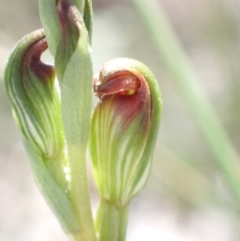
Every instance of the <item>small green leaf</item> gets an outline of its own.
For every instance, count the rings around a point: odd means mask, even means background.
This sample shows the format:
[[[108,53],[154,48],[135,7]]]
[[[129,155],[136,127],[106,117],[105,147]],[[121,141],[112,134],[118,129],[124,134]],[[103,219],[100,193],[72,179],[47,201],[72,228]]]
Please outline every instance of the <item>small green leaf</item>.
[[[59,0],[57,4],[58,11],[61,22],[61,38],[59,42],[55,58],[55,65],[61,93],[62,113],[63,124],[65,133],[69,165],[71,172],[71,178],[69,184],[69,191],[71,199],[77,214],[82,233],[83,240],[90,241],[96,240],[90,203],[86,165],[86,150],[89,137],[90,119],[92,103],[92,64],[90,52],[91,52],[88,34],[83,20],[77,8],[67,0]]]
[[[60,37],[60,24],[58,16],[56,4],[56,0],[39,0],[39,12],[40,18],[46,34],[46,36],[50,51],[53,55],[54,57],[55,53],[56,55],[57,47]]]
[[[90,38],[90,42],[91,44],[92,34],[92,14],[93,16],[92,9],[92,2],[91,0],[87,0],[85,1],[84,10],[84,20],[87,31],[88,29],[89,40]]]
[[[76,8],[83,17],[89,36],[90,40],[91,39],[92,31],[92,5],[91,0],[73,0],[71,4],[70,1],[52,0],[39,0],[39,12],[40,18],[46,34],[46,36],[50,51],[54,57],[56,54],[58,45],[61,38],[61,27],[62,21],[61,17],[59,20],[58,12],[59,14],[59,9],[57,9],[57,5],[62,5],[62,3],[67,2]]]
[[[59,15],[62,20],[61,27],[61,40],[58,46],[58,50],[55,59],[55,64],[61,92],[62,108],[62,112],[63,120],[67,142],[69,146],[77,146],[80,148],[85,148],[88,140],[92,99],[92,65],[88,35],[83,21],[76,7],[67,0],[59,0],[58,5]]]

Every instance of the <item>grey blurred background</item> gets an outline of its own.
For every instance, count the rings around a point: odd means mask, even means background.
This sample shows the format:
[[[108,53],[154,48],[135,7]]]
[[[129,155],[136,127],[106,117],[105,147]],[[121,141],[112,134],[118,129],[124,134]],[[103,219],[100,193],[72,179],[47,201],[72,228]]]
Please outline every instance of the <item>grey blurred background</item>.
[[[159,241],[240,241],[240,218],[231,193],[201,132],[189,110],[181,93],[175,84],[157,52],[153,42],[140,18],[129,1],[125,0],[93,0],[94,14],[93,51],[94,70],[96,74],[105,61],[115,57],[129,57],[138,59],[148,65],[158,79],[164,102],[164,109],[160,131],[154,157],[152,173],[149,181],[143,192],[132,201],[130,216],[127,241],[140,241],[144,240]],[[67,241],[66,237],[35,185],[27,158],[21,140],[20,134],[12,119],[10,106],[4,90],[3,77],[3,70],[12,47],[19,39],[29,32],[41,27],[38,12],[37,1],[25,0],[0,0],[0,165],[0,241],[54,241]],[[234,145],[238,149],[240,142],[239,128],[240,118],[239,110],[240,100],[240,66],[240,17],[239,13],[240,5],[239,0],[160,0],[185,50],[199,77],[201,85],[218,114]],[[93,206],[96,207],[96,192],[91,181],[90,186],[93,198]]]

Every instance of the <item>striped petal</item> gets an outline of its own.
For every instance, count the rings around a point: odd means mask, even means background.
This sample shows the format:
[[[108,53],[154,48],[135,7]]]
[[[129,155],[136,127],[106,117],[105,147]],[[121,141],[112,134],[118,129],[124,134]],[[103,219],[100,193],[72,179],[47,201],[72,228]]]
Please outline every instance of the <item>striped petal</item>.
[[[47,49],[47,44],[43,30],[38,30],[24,37],[15,47],[8,61],[5,72],[5,84],[8,95],[11,101],[15,118],[25,138],[38,154],[47,159],[55,158],[62,151],[64,143],[61,120],[61,106],[59,97],[54,82],[55,76],[55,72],[52,66],[44,64],[40,59],[42,52]]]
[[[38,30],[24,37],[14,48],[6,66],[4,79],[7,93],[11,102],[16,121],[24,137],[25,144],[35,178],[40,190],[56,215],[66,233],[76,233],[80,232],[78,223],[74,208],[69,197],[69,173],[65,173],[68,167],[65,150],[65,141],[62,124],[61,113],[61,105],[55,81],[55,72],[53,67],[45,64],[40,59],[42,52],[47,48],[47,44],[43,30]]]
[[[106,63],[99,75],[94,84],[94,92],[100,99],[95,108],[92,118],[90,140],[90,149],[94,171],[95,179],[101,195],[105,200],[118,205],[124,205],[130,201],[142,188],[145,184],[149,175],[151,164],[150,159],[160,121],[161,109],[161,99],[159,89],[156,81],[154,77],[148,69],[144,65],[137,61],[128,59],[116,59]]]

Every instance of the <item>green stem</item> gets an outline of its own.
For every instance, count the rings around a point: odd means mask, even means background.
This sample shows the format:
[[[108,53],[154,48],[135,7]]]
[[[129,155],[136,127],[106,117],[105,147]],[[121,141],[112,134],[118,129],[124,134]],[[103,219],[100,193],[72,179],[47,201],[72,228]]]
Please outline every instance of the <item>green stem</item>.
[[[235,194],[236,198],[240,201],[240,174],[239,172],[240,168],[238,155],[235,149],[234,149],[228,136],[219,120],[218,116],[207,99],[200,85],[197,77],[192,66],[189,61],[177,38],[167,17],[162,9],[159,1],[155,0],[151,0],[147,3],[143,0],[132,0],[133,3],[140,15],[154,41],[158,51],[167,67],[177,83],[189,105],[192,112],[195,117],[198,124],[202,130],[208,144],[211,148],[213,153],[229,184]]]
[[[71,175],[69,190],[71,202],[75,209],[82,235],[82,241],[94,241],[96,240],[92,214],[91,207],[88,185],[87,169],[86,164],[86,154],[89,131],[91,107],[91,77],[92,79],[91,71],[86,74],[87,69],[91,66],[91,62],[77,61],[75,54],[71,59],[64,73],[64,80],[61,84],[62,117],[66,139],[69,164],[70,172],[71,170],[70,177]]]
[[[85,156],[86,149],[81,150],[78,146],[70,146],[68,150],[69,151],[71,175],[70,192],[72,203],[76,211],[76,213],[81,229],[82,241],[96,241],[95,234],[93,223],[92,214],[91,208],[89,192],[88,185],[88,181],[86,163],[86,154]],[[76,238],[79,235],[74,234]],[[77,238],[76,241],[81,239]]]
[[[127,206],[121,207],[117,207],[111,204],[107,201],[103,199],[101,199],[97,215],[96,224],[96,230],[99,235],[99,241],[124,241],[126,236],[127,223],[128,219],[128,208]]]

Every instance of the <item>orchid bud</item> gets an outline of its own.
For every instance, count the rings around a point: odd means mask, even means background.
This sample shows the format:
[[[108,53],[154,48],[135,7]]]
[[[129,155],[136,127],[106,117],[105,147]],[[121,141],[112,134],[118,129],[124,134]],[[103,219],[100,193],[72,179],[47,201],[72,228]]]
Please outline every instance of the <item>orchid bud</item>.
[[[162,106],[161,96],[157,82],[153,75],[147,67],[141,63],[135,60],[121,58],[108,61],[104,66],[99,75],[94,81],[94,94],[100,99],[94,111],[92,118],[90,134],[90,150],[96,183],[101,197],[116,206],[124,206],[143,188],[148,178],[151,167],[151,156],[155,143],[160,122]]]
[[[44,64],[40,59],[42,52],[47,49],[47,44],[43,30],[39,30],[30,34],[21,40],[14,49],[8,61],[5,73],[5,83],[8,95],[12,103],[14,115],[19,127],[27,141],[38,154],[46,159],[51,159],[57,157],[62,151],[64,145],[64,141],[61,118],[61,108],[60,99],[54,84],[55,72],[53,66]]]
[[[80,232],[78,222],[71,202],[68,195],[68,188],[69,174],[64,171],[69,167],[65,156],[65,140],[63,130],[61,115],[61,106],[60,99],[55,82],[55,72],[53,66],[48,65],[43,63],[40,59],[42,52],[47,48],[47,44],[43,30],[38,30],[24,37],[14,48],[6,66],[4,79],[8,96],[11,102],[15,119],[24,137],[25,143],[36,181],[41,191],[59,219],[64,230],[68,233],[76,233]]]

